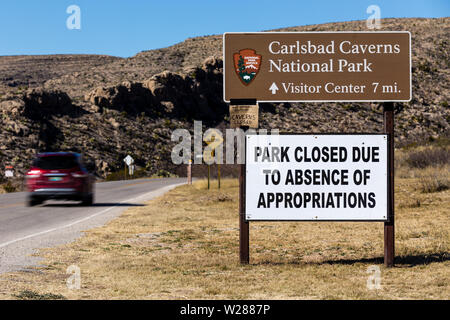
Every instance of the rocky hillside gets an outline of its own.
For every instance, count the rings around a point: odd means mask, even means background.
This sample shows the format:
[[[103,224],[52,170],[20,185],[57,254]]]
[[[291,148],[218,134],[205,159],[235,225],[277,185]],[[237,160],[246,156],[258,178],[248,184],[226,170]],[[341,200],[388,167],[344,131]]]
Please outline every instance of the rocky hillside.
[[[177,168],[170,162],[170,151],[173,145],[169,138],[174,128],[192,129],[194,120],[203,120],[203,125],[226,128],[228,108],[222,99],[222,36],[209,36],[188,39],[171,47],[142,52],[128,59],[107,56],[81,55],[21,56],[0,57],[0,175],[6,165],[14,165],[19,171],[23,171],[35,153],[41,151],[72,150],[82,152],[96,161],[99,174],[103,176],[122,167],[122,159],[128,152],[137,159],[137,164],[152,173],[162,170],[173,172]],[[413,98],[410,103],[397,104],[396,129],[398,146],[450,136],[450,111],[448,105],[450,98],[450,18],[437,19],[386,19],[382,21],[383,30],[408,30],[412,32]],[[339,103],[261,104],[261,128],[279,128],[283,131],[298,132],[379,132],[382,128],[382,111],[377,104],[361,103],[346,104]],[[279,31],[365,30],[365,20],[280,29]]]

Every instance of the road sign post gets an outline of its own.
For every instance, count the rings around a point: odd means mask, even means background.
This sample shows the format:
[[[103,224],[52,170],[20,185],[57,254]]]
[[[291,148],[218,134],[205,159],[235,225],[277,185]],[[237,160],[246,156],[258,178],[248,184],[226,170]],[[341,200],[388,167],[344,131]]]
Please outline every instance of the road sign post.
[[[190,158],[188,163],[187,170],[187,181],[188,185],[191,185],[192,183],[192,161]]]
[[[394,197],[394,108],[393,103],[383,103],[384,123],[384,131],[388,134],[389,140],[388,158],[389,162],[388,175],[389,179],[388,206],[388,220],[384,224],[384,263],[386,267],[394,267],[395,247],[395,225],[394,210],[395,206]]]
[[[218,189],[220,189],[221,185],[220,178],[221,180],[220,168],[220,164],[217,164],[218,174]]]
[[[126,181],[127,177],[127,166],[128,166],[130,178],[134,171],[134,166],[133,168],[134,159],[129,155],[127,155],[123,160],[125,163],[126,164],[124,169],[125,179]]]
[[[210,188],[210,166],[208,163],[208,191]]]
[[[240,255],[240,264],[249,264],[249,222],[245,218],[245,208],[246,198],[245,187],[246,173],[245,164],[240,164],[239,167],[239,236],[240,250],[239,248]],[[257,104],[256,99],[231,99],[230,104],[230,108],[233,106],[255,106],[257,109]],[[248,125],[243,126],[241,122],[239,128],[245,131],[249,128]],[[248,124],[248,122],[243,122],[245,124]]]
[[[240,238],[239,236],[240,242],[240,264],[249,264],[249,222],[245,218],[245,201],[246,203],[245,196],[245,164],[240,164],[239,177],[239,230]]]

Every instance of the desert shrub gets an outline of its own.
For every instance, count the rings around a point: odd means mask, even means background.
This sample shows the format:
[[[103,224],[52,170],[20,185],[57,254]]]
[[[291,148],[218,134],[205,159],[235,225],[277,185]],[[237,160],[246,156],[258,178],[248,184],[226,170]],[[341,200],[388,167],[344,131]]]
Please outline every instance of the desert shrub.
[[[400,207],[398,208],[418,208],[421,206],[421,202],[420,199],[414,198],[406,198],[401,200],[404,200],[400,202],[399,202],[398,206]]]
[[[8,181],[7,183],[3,185],[3,188],[5,192],[10,193],[14,192],[16,191],[16,187],[10,182],[12,181]]]
[[[124,170],[119,170],[121,171],[113,172],[111,173],[106,176],[105,180],[108,181],[113,181],[124,180],[125,178],[125,174]]]
[[[450,150],[447,148],[442,148],[429,148],[421,150],[415,151],[409,153],[405,160],[408,166],[412,168],[424,168],[432,166],[441,166],[450,163]]]
[[[157,171],[153,176],[154,177],[160,177],[162,178],[173,177],[175,176],[171,173],[163,169],[161,169]]]
[[[133,175],[131,178],[128,172],[128,168],[126,174],[124,169],[108,174],[105,179],[107,181],[116,181],[120,180],[133,179],[140,178],[148,176],[148,172],[143,168],[141,169],[135,170]]]
[[[23,300],[66,300],[67,298],[60,294],[47,293],[43,294],[38,293],[30,290],[23,290],[25,291],[21,291],[19,294],[13,295],[17,298]]]
[[[420,61],[417,65],[417,68],[422,71],[426,72],[430,72],[434,71],[434,69],[431,62],[427,60],[422,60],[424,61]]]
[[[438,192],[446,190],[450,188],[450,177],[449,168],[450,167],[446,166],[442,168],[431,167],[426,169],[422,169],[419,175],[419,190],[424,193],[431,193]]]

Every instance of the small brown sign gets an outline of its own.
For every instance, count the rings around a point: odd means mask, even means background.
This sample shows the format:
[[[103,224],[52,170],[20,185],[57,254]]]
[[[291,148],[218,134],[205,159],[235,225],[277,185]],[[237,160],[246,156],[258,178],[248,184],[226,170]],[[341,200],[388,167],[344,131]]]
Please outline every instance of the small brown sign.
[[[230,128],[238,128],[242,126],[247,126],[250,128],[258,128],[258,113],[259,109],[258,105],[230,105]]]
[[[411,97],[411,35],[408,31],[378,32],[281,32],[241,33],[225,33],[223,37],[224,49],[224,99],[227,103],[232,99],[255,99],[261,102],[274,102],[289,101],[293,102],[322,101],[409,101]]]

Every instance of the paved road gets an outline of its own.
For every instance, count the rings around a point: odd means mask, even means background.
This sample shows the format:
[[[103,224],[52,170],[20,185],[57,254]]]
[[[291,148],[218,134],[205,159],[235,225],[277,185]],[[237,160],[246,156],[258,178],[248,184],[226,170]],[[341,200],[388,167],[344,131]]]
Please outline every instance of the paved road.
[[[0,273],[21,270],[27,267],[38,265],[41,259],[31,256],[38,248],[51,247],[72,241],[81,235],[81,231],[102,225],[118,215],[127,208],[135,206],[142,206],[142,202],[149,200],[160,195],[178,185],[185,183],[186,179],[178,178],[169,178],[165,179],[144,179],[96,183],[95,202],[92,207],[84,207],[75,202],[53,201],[48,201],[41,205],[29,208],[25,206],[26,192],[6,194],[0,195]]]

